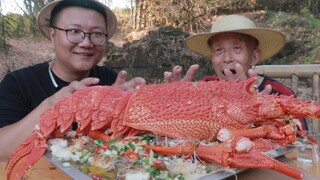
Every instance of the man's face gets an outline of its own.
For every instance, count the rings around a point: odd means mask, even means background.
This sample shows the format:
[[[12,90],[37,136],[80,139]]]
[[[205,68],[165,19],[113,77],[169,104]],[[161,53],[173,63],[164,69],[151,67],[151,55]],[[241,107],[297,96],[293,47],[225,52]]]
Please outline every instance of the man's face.
[[[105,45],[96,46],[91,43],[87,34],[85,38],[82,42],[78,43],[73,43],[68,40],[66,36],[66,32],[53,28],[51,31],[51,38],[54,48],[56,55],[56,60],[55,65],[59,66],[58,71],[65,72],[62,74],[75,74],[88,73],[102,58],[104,54],[105,50]],[[73,29],[80,30],[87,33],[94,32],[99,32],[106,33],[106,26],[104,17],[96,11],[79,7],[70,7],[61,11],[57,18],[55,26],[64,29]]]
[[[224,72],[225,69],[231,71],[236,77],[236,73],[235,65],[240,64],[243,69],[243,72],[247,75],[248,70],[257,63],[259,56],[256,52],[255,48],[254,41],[249,41],[246,36],[238,33],[223,33],[214,36],[210,39],[211,47],[211,62],[216,74],[220,80],[227,80],[226,75]]]

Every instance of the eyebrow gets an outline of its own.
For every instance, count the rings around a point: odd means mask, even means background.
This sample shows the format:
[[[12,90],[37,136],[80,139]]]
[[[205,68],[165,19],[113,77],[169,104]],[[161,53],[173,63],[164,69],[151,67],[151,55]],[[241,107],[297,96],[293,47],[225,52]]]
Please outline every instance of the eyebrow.
[[[75,26],[70,28],[79,28],[79,30],[82,26],[79,24],[66,24],[66,26]],[[95,26],[90,28],[91,29],[95,29],[104,30],[104,28],[100,26]],[[106,32],[106,29],[105,30]]]

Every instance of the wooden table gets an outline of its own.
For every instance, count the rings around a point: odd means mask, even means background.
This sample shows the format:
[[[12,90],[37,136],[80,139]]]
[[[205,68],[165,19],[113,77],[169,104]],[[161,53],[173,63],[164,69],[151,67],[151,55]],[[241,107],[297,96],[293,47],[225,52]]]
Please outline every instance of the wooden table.
[[[36,180],[40,179],[43,180],[59,179],[60,180],[67,180],[72,179],[43,158],[42,158],[31,168],[30,168],[25,177],[25,179]],[[301,170],[304,175],[304,179],[310,180],[314,179],[315,180],[320,179],[320,163],[319,161],[318,166],[310,164],[297,161],[296,156],[296,150],[290,153],[285,156],[278,158],[278,160],[289,165],[290,166],[295,167]],[[237,176],[238,180],[253,180],[260,179],[269,180],[267,179],[275,180],[279,179],[283,180],[292,179],[287,176],[281,174],[277,172],[269,170],[250,169],[238,174]],[[2,162],[0,165],[0,180],[6,180],[6,174],[5,170],[6,162]],[[231,177],[227,179],[236,179],[235,177]]]

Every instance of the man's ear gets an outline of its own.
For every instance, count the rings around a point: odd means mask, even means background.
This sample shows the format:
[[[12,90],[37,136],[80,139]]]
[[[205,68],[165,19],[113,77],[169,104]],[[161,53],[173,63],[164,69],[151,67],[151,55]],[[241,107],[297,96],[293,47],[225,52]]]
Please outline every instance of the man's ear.
[[[253,58],[252,56],[251,66],[255,66],[258,62],[261,56],[261,51],[259,49],[255,49],[253,52],[253,56],[252,54]]]
[[[50,38],[52,43],[54,44],[54,40],[55,32],[53,28],[50,28]]]

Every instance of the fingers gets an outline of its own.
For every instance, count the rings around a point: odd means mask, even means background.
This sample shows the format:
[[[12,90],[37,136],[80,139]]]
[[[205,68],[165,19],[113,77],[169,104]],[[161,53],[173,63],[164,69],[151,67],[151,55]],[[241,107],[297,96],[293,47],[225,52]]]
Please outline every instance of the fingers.
[[[192,81],[196,73],[199,69],[199,65],[197,64],[195,64],[191,66],[190,67],[187,72],[183,79],[183,81]]]
[[[247,78],[247,76],[245,72],[244,71],[243,67],[238,63],[235,65],[235,72],[230,71],[229,69],[225,69],[223,70],[224,72],[224,77],[226,81],[244,80],[248,79]]]
[[[132,91],[138,87],[139,85],[146,84],[146,83],[145,79],[144,79],[140,77],[136,77],[132,79],[124,84],[124,89],[121,89],[127,91]]]
[[[171,72],[168,71],[164,72],[164,82],[167,83],[183,81],[192,81],[195,75],[199,68],[199,65],[197,64],[193,64],[195,65],[190,66],[186,74],[183,78],[181,78],[182,68],[181,66],[175,66]]]
[[[127,76],[127,72],[122,70],[122,71],[119,72],[117,78],[115,82],[115,83],[111,86],[116,87],[124,91],[132,91],[138,87],[139,85],[146,84],[146,80],[140,77],[136,77],[127,82],[126,79]]]
[[[166,83],[177,82],[181,80],[181,76],[182,68],[181,66],[174,66],[172,72],[168,71],[165,71],[164,74],[164,82]]]
[[[246,71],[245,73],[243,67],[239,64],[237,63],[235,66],[236,76],[237,74],[237,79],[242,80],[246,80],[248,78],[246,74]]]
[[[173,75],[172,80],[173,82],[177,82],[181,80],[182,67],[180,66],[175,66],[173,69],[173,73],[172,71]]]
[[[248,72],[249,77],[258,77],[258,76],[254,70],[253,69],[249,69]]]
[[[60,90],[48,98],[49,106],[50,107],[57,103],[59,101],[63,98],[70,96],[71,94],[80,89],[97,84],[98,84],[100,80],[97,78],[86,78],[80,81],[74,81],[69,84],[69,85],[64,87]]]
[[[165,71],[164,74],[164,82],[167,83],[171,83],[173,78],[173,73],[168,71]]]
[[[67,91],[71,93],[73,93],[73,92],[82,88],[88,87],[94,85],[98,84],[100,80],[97,78],[93,78],[89,77],[91,78],[86,78],[80,81],[74,81],[72,82],[67,86],[63,88],[66,88],[66,92]]]
[[[272,85],[268,84],[269,85],[266,85],[264,89],[258,94],[262,95],[267,95],[271,93],[272,89]],[[249,77],[258,77],[258,76],[253,69],[249,69],[251,70],[248,70]],[[258,82],[258,78],[257,80],[257,84],[259,84]]]
[[[261,95],[266,95],[270,94],[272,90],[272,86],[269,84],[270,85],[266,85],[264,89],[264,90],[259,93]]]
[[[123,70],[121,70],[118,74],[118,75],[114,84],[116,86],[120,85],[120,86],[124,84],[126,82],[127,72]]]
[[[100,80],[99,78],[89,77],[91,78],[86,78],[81,80],[80,83],[80,85],[81,83],[83,87],[86,87],[98,84]]]

